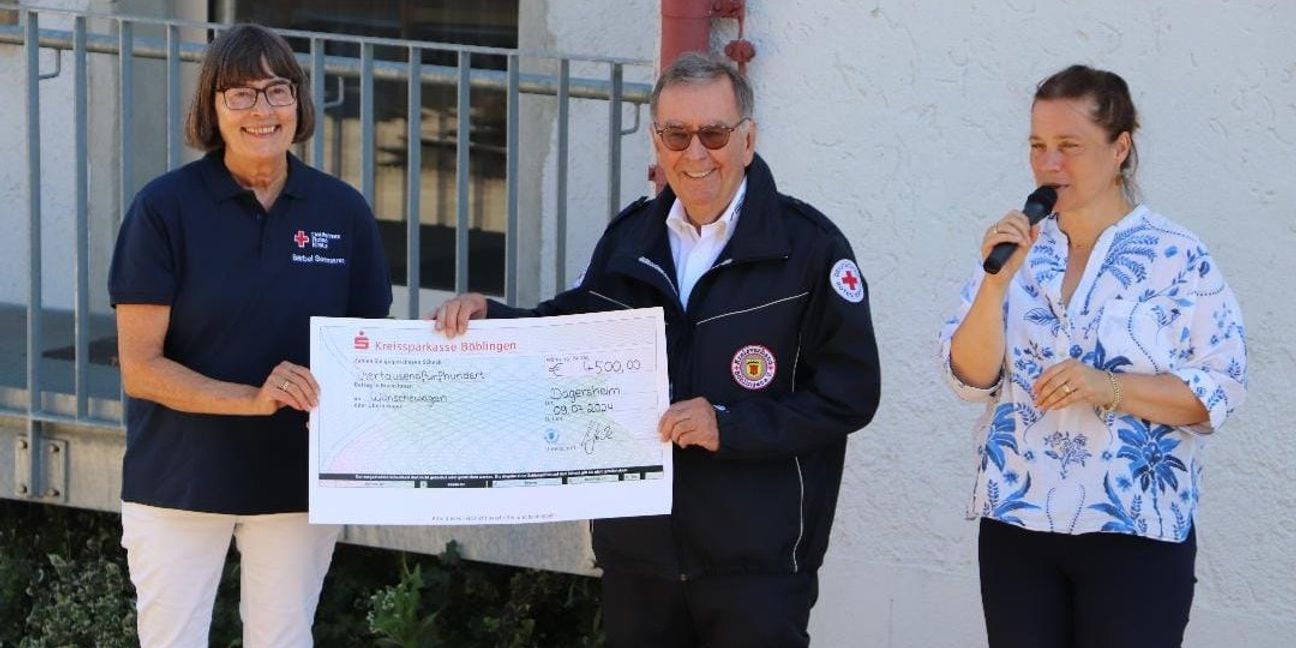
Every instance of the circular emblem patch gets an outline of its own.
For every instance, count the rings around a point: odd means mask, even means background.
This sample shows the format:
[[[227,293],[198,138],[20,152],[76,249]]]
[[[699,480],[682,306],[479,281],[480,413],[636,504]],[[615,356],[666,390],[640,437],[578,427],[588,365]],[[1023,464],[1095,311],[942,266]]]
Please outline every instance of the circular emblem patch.
[[[835,291],[844,299],[853,303],[860,303],[864,297],[864,283],[860,272],[855,262],[849,259],[841,259],[834,264],[830,272],[830,282]]]
[[[764,388],[772,382],[776,372],[776,361],[772,352],[764,346],[758,345],[749,345],[742,348],[734,355],[731,365],[732,376],[739,385],[750,390],[756,390]]]

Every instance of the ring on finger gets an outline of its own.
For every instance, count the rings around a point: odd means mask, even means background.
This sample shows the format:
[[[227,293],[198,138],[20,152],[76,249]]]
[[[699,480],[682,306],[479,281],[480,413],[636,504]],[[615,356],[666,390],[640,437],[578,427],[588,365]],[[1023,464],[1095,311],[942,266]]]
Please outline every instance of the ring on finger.
[[[997,226],[998,225],[996,225],[992,227],[992,232],[997,235],[1001,232],[999,230]]]
[[[1063,388],[1064,386],[1065,392],[1068,396],[1072,394],[1074,392],[1074,388],[1067,383],[1064,383]]]
[[[279,390],[286,391],[288,386],[289,386],[290,382],[289,380],[284,380],[284,382],[279,386]]]

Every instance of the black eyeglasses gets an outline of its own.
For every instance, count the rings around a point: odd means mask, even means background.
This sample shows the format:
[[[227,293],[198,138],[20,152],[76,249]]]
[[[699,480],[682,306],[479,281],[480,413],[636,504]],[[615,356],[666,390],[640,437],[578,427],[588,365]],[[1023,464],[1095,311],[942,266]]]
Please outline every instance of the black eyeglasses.
[[[227,88],[221,91],[227,108],[231,110],[244,110],[252,108],[256,103],[259,95],[264,95],[268,104],[273,107],[284,107],[294,105],[296,101],[295,86],[288,82],[278,82],[269,85],[262,89],[250,87],[241,87]]]
[[[657,134],[666,148],[672,151],[682,151],[688,148],[695,134],[703,146],[708,149],[713,150],[721,149],[727,145],[733,131],[751,118],[744,117],[732,126],[714,125],[706,126],[693,130],[675,126],[655,128]]]

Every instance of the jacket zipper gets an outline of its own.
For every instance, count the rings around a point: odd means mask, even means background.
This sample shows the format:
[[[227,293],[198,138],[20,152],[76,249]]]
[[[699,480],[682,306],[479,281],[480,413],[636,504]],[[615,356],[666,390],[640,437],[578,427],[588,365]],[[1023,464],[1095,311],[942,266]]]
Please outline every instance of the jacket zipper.
[[[791,257],[788,255],[769,255],[771,256],[753,257],[736,261],[731,257],[713,265],[700,275],[694,285],[694,288],[690,295],[690,304],[684,304],[683,306],[686,316],[694,296],[698,294],[698,288],[706,278],[712,275],[715,271],[725,267],[771,260],[786,260]]]
[[[799,565],[796,554],[804,534],[804,483],[799,458],[794,458],[799,484],[798,536],[792,551],[792,565],[794,573],[799,573]],[[744,264],[770,260],[787,260],[791,256],[786,254],[747,258],[737,262],[731,257],[727,258],[707,269],[698,279],[690,298],[697,293],[696,287],[707,277],[717,270],[739,264]],[[645,256],[640,256],[637,260],[642,264],[651,268],[657,272],[671,289],[677,303],[679,302],[679,292],[674,282],[666,271],[658,264]],[[686,555],[678,540],[678,535],[671,531],[676,541],[676,554],[680,569],[679,580],[684,583],[690,579],[685,562]],[[692,328],[703,322],[690,322],[688,315],[688,304],[683,304],[683,320]],[[793,299],[797,299],[808,293],[803,293],[758,306],[760,308]],[[613,301],[605,296],[594,293],[599,297]],[[709,321],[715,317],[703,321]]]
[[[658,264],[645,256],[640,256],[637,260],[641,263],[653,269],[663,277],[675,296],[677,302],[679,295],[678,290],[668,273]]]

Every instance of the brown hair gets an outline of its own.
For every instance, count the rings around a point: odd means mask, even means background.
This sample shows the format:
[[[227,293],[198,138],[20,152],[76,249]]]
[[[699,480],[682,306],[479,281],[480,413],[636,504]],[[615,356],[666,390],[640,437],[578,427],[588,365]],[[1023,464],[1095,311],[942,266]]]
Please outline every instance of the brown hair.
[[[1133,201],[1133,177],[1139,162],[1133,136],[1139,126],[1136,109],[1132,100],[1128,86],[1124,79],[1112,72],[1077,64],[1055,73],[1038,84],[1033,101],[1065,99],[1070,100],[1090,99],[1094,105],[1090,115],[1092,121],[1107,133],[1109,142],[1113,142],[1124,132],[1130,133],[1130,151],[1120,166],[1121,183],[1129,198]]]
[[[221,33],[210,43],[204,57],[196,90],[185,118],[186,143],[190,146],[208,152],[223,148],[225,144],[219,131],[215,109],[216,92],[266,77],[266,70],[293,83],[296,93],[297,122],[293,142],[298,143],[312,137],[315,126],[315,112],[307,79],[290,46],[281,36],[262,26],[252,23],[240,23]]]

